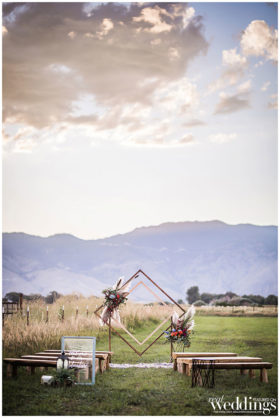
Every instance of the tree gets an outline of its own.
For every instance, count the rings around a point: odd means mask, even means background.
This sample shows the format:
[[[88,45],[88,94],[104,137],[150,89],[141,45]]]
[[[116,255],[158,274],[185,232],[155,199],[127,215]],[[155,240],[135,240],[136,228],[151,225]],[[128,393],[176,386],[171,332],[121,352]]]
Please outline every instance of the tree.
[[[49,293],[45,298],[45,302],[49,304],[51,304],[55,302],[61,295],[57,292],[55,291],[53,291]]]
[[[265,297],[265,304],[268,305],[278,305],[278,297],[272,294],[270,295],[268,295],[266,299]]]
[[[234,296],[235,297],[239,296],[237,294],[230,291],[229,291],[225,293],[225,296],[228,296],[231,300]]]
[[[191,286],[187,291],[187,300],[189,304],[191,304],[195,302],[195,301],[200,299],[199,289],[198,286]]]
[[[202,301],[206,303],[207,304],[209,304],[212,300],[216,298],[217,296],[216,294],[206,293],[202,293],[200,297]]]
[[[264,305],[265,301],[265,298],[262,296],[258,295],[254,295],[250,294],[251,295],[245,295],[241,296],[244,298],[248,298],[250,299],[255,303],[259,305]]]
[[[11,301],[14,302],[18,302],[20,297],[19,298],[20,293],[16,292],[10,292],[6,294],[5,297],[6,299]]]
[[[184,301],[182,299],[178,299],[177,302],[179,305],[184,304]]]

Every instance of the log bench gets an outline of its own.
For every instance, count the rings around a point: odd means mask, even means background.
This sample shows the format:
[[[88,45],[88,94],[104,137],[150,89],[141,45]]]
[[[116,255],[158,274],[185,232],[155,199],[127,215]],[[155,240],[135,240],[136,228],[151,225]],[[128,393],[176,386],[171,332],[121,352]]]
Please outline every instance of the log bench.
[[[243,370],[248,369],[253,371],[259,369],[260,371],[260,381],[266,383],[268,382],[267,369],[271,369],[274,364],[267,362],[227,362],[226,360],[223,362],[217,362],[216,364],[216,359],[212,358],[213,362],[209,362],[204,359],[194,359],[195,361],[202,360],[200,364],[197,365],[193,364],[192,371],[192,386],[197,386],[195,385],[202,386],[203,384],[203,380],[201,372],[203,370],[212,370],[213,375],[212,380],[214,383],[214,370],[231,370],[236,369]],[[194,374],[196,375],[194,379]]]
[[[20,358],[4,358],[3,361],[7,366],[6,373],[7,377],[17,377],[17,367],[26,367],[28,374],[34,374],[36,367],[43,368],[53,367],[56,368],[57,363],[56,358],[48,359],[44,357],[35,359],[33,358]],[[95,360],[95,372],[98,373],[99,371],[99,360],[97,357]]]
[[[98,359],[99,367],[98,365],[98,370],[101,374],[105,371],[109,369],[109,354],[96,353],[95,355],[95,359]],[[33,355],[27,355],[21,356],[22,358],[35,359],[45,359],[54,360],[56,361],[60,354],[42,353],[36,353]],[[91,361],[92,357],[92,353],[90,354],[84,354],[76,353],[77,354],[73,355],[69,356],[70,361],[71,359],[75,360],[84,361],[88,360]]]
[[[109,367],[109,363],[111,362],[111,358],[113,354],[113,352],[112,351],[98,350],[96,352],[95,350],[96,357],[99,355],[106,354],[108,355],[107,359],[106,368],[108,371]],[[50,350],[44,350],[44,352],[37,353],[35,354],[44,355],[50,355],[48,354],[55,355],[59,355],[61,354],[61,350],[59,349],[52,349]],[[80,353],[79,351],[79,356],[85,356],[90,355],[93,353],[90,351],[81,351]],[[65,354],[67,355],[73,351],[70,350],[64,350]]]
[[[220,363],[236,363],[261,362],[263,359],[259,357],[238,356],[230,357],[214,357],[210,356],[212,357],[202,357],[184,358],[180,358],[182,357],[177,358],[177,370],[181,373],[185,374],[189,376],[191,375],[191,371],[193,362],[194,359],[198,360],[209,361],[215,361],[215,364]],[[241,369],[241,374],[246,374],[246,370],[248,369]],[[253,369],[252,372],[252,376],[250,377],[253,377]]]
[[[198,358],[207,357],[232,357],[237,356],[237,353],[231,353],[217,352],[211,353],[207,352],[203,353],[199,352],[174,352],[172,353],[173,363],[173,368],[176,372],[177,368],[177,359],[180,358],[191,358],[200,357]]]
[[[97,351],[99,352],[95,352],[95,358],[99,358],[99,365],[100,371],[102,374],[105,370],[109,370],[110,356],[110,352],[103,352]],[[76,356],[77,356],[81,358],[92,358],[92,352],[84,353],[86,352],[78,352],[74,354],[72,353],[74,352],[65,351],[65,355],[69,356],[71,352],[71,357]],[[51,356],[57,359],[57,358],[61,353],[61,351],[58,351],[54,352],[43,352],[35,353],[35,356],[46,357],[46,358],[50,356]]]

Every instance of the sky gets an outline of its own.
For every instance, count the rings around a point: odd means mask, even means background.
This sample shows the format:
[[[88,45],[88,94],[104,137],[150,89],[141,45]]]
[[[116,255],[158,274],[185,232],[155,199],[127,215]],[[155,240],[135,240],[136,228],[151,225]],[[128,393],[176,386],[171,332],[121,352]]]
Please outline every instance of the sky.
[[[68,233],[84,239],[96,239],[127,232],[137,227],[160,224],[164,222],[220,220],[231,224],[250,223],[261,225],[277,225],[277,3],[271,3],[62,3],[3,3],[2,51],[3,78],[3,231],[47,236],[59,233]]]

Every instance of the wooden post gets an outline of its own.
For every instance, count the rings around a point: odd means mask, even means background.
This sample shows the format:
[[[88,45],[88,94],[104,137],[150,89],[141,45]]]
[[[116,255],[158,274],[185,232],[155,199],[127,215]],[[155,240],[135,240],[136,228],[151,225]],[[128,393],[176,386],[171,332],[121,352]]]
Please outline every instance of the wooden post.
[[[111,351],[111,317],[110,315],[109,322],[109,351]]]
[[[29,310],[29,306],[27,306],[27,325],[28,327],[30,322],[29,321],[29,314],[30,314]]]
[[[16,364],[14,364],[8,363],[7,365],[6,372],[6,376],[9,377],[17,377],[17,368]]]
[[[20,312],[22,316],[23,306],[23,295],[21,292],[19,295],[19,298]]]
[[[88,318],[88,304],[86,307],[86,315]]]
[[[46,312],[46,322],[47,324],[49,319],[48,316],[48,307],[47,305]]]
[[[268,382],[267,370],[264,368],[263,367],[260,371],[260,381],[265,383],[269,383]]]
[[[78,305],[76,308],[76,320],[78,317]]]
[[[3,305],[2,310],[2,326],[4,329],[5,315],[5,310]]]
[[[62,307],[62,323],[64,320],[64,304]]]
[[[255,371],[252,369],[250,369],[249,372],[249,377],[251,378],[255,378]]]

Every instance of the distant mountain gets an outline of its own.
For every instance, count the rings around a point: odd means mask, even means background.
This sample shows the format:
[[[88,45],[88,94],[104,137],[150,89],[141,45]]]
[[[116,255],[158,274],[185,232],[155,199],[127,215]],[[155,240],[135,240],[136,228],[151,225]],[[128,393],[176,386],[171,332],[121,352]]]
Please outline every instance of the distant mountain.
[[[277,294],[277,226],[258,226],[247,224],[229,225],[219,221],[189,222],[167,223],[156,226],[138,228],[131,232],[104,239],[92,240],[83,240],[67,234],[60,234],[45,238],[19,233],[3,233],[3,294],[12,291],[19,291],[26,294],[39,293],[44,295],[53,290],[66,294],[73,292],[79,292],[85,295],[100,295],[103,289],[112,285],[119,276],[123,276],[127,279],[140,268],[145,272],[175,299],[185,298],[185,292],[190,286],[197,285],[201,292],[222,293],[230,290],[240,295],[252,293],[266,296],[271,293]]]

